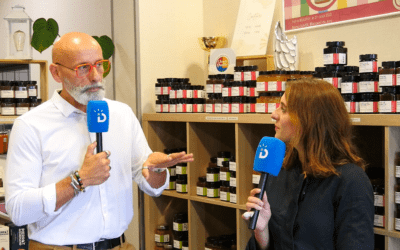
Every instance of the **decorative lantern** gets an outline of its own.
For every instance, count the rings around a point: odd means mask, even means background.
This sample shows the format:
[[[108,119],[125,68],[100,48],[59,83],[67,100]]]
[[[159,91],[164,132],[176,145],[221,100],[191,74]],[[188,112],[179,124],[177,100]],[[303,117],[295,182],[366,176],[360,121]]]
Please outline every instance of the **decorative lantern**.
[[[6,59],[32,59],[32,47],[30,43],[32,35],[31,30],[32,20],[24,11],[24,7],[20,5],[15,5],[17,6],[12,7],[12,12],[4,18],[7,22],[7,31],[8,29],[7,38],[8,45],[7,48],[7,55]]]

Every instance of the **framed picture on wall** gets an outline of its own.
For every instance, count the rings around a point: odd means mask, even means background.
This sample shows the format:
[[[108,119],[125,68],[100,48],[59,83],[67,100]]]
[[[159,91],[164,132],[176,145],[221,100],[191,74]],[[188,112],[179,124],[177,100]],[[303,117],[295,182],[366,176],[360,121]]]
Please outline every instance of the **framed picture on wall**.
[[[342,23],[381,17],[383,16],[399,14],[400,12],[400,0],[283,0],[284,28],[286,32],[328,25],[332,25]]]

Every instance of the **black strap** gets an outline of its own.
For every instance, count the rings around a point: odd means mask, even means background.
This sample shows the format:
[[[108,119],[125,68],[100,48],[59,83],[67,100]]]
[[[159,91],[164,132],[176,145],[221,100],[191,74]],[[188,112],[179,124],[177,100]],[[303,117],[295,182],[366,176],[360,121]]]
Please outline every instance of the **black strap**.
[[[107,239],[103,241],[99,241],[94,243],[82,244],[78,244],[76,245],[78,249],[80,249],[93,250],[93,246],[94,246],[94,250],[102,250],[111,249],[120,245],[121,245],[121,238],[123,244],[125,241],[125,237],[123,233],[120,237],[112,239]],[[65,245],[68,247],[73,248],[73,245]]]

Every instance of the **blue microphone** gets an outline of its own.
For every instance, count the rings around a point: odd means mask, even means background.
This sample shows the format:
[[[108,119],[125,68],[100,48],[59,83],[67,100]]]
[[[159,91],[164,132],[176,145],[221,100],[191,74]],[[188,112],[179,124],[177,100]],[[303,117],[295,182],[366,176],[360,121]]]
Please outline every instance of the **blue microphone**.
[[[284,142],[276,138],[272,137],[263,137],[259,143],[255,156],[253,170],[261,173],[260,181],[258,187],[261,191],[256,197],[262,200],[263,195],[265,191],[267,181],[269,174],[276,176],[278,176],[279,172],[280,172],[285,154],[286,146]],[[250,221],[248,228],[254,230],[256,227],[257,221],[259,214],[259,210],[251,209],[255,212]]]
[[[89,132],[94,133],[96,133],[97,149],[97,153],[99,153],[103,151],[102,144],[102,132],[108,132],[109,126],[109,110],[108,105],[106,101],[94,100],[88,102],[87,109],[87,120],[88,128]]]

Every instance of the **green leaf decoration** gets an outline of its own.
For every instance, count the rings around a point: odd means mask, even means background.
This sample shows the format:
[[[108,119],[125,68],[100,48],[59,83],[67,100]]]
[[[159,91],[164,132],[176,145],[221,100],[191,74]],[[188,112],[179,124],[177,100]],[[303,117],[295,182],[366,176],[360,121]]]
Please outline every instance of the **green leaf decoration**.
[[[49,18],[47,22],[44,18],[39,18],[41,19],[36,20],[33,26],[33,28],[34,32],[32,37],[31,46],[41,53],[46,49],[50,47],[54,42],[57,36],[59,31],[57,22],[53,19]]]
[[[94,36],[93,37],[100,45],[102,49],[104,59],[108,59],[113,55],[115,47],[112,41],[112,39],[105,35],[104,35],[100,37]]]

